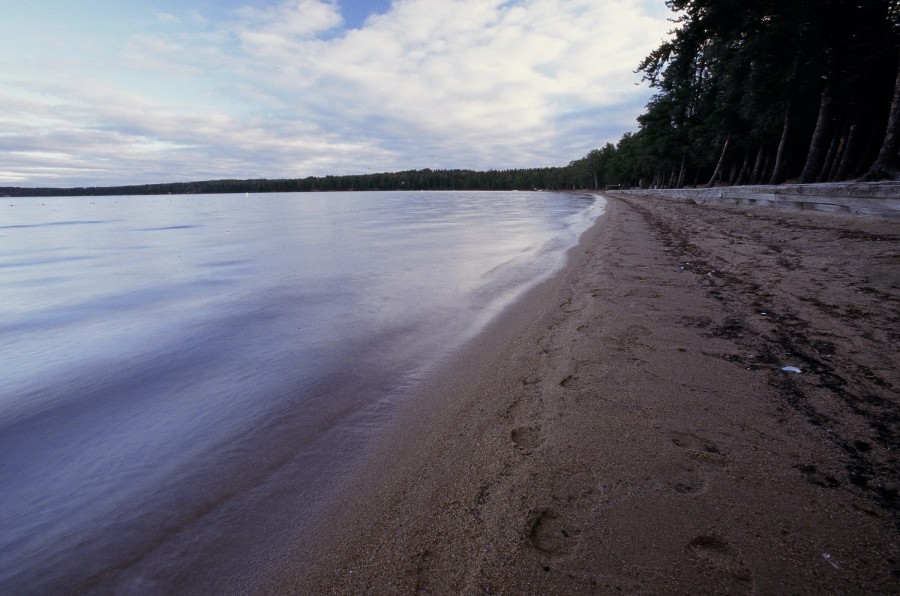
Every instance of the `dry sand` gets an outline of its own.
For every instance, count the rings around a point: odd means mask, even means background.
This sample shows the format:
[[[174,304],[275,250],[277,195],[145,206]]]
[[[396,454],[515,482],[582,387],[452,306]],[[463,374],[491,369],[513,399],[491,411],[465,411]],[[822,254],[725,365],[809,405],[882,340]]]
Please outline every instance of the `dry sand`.
[[[313,547],[299,549],[290,565],[272,575],[263,593],[505,593],[509,594],[644,593],[896,593],[900,584],[897,444],[900,328],[900,221],[698,204],[655,197],[613,196],[605,214],[570,255],[570,264],[557,277],[531,291],[428,382],[322,522]]]

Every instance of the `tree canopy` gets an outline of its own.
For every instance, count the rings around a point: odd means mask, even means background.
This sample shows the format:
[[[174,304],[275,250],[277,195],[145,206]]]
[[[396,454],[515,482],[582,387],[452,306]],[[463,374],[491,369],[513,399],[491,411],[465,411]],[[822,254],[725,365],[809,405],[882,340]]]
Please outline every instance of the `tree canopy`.
[[[639,121],[639,131],[622,139],[614,151],[619,165],[611,182],[663,187],[690,185],[779,183],[791,178],[800,182],[834,181],[860,177],[897,178],[900,93],[900,0],[670,0],[666,3],[675,14],[673,35],[640,63],[638,69],[656,92]]]

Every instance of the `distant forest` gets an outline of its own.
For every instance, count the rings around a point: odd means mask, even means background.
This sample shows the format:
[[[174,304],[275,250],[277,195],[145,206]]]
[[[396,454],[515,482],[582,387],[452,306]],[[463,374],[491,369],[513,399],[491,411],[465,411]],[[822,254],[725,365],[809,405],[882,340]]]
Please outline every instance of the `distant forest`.
[[[637,66],[656,93],[638,119],[639,129],[563,167],[481,171],[466,170],[421,170],[375,174],[278,179],[230,180],[107,187],[69,188],[0,188],[0,195],[29,196],[288,192],[293,191],[602,189],[609,186],[671,188],[712,185],[802,183],[848,180],[900,179],[900,0],[667,0],[667,6],[674,12],[672,36]]]
[[[483,172],[468,170],[434,170],[428,169],[388,173],[284,179],[221,180],[108,187],[50,188],[0,188],[0,196],[73,196],[236,193],[403,190],[508,190],[557,189],[572,188],[570,167],[551,167],[547,168],[492,171]]]

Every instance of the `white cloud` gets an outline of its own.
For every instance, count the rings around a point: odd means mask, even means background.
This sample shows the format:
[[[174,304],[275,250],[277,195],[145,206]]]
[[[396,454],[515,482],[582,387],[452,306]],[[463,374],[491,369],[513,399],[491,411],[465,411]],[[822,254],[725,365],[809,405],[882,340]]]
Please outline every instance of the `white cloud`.
[[[466,166],[479,165],[460,153],[460,143],[480,159],[491,155],[489,167],[539,165],[564,135],[577,135],[579,129],[601,126],[602,108],[645,96],[633,86],[638,79],[631,70],[663,34],[666,25],[642,16],[639,2],[598,3],[534,0],[512,4],[491,0],[439,3],[443,10],[427,0],[400,1],[393,12],[369,22],[369,27],[328,43],[315,58],[315,78],[327,87],[328,98],[340,97],[339,107],[351,105],[354,97],[366,100],[351,111],[362,122],[376,116],[401,125],[409,132],[406,141],[412,146],[419,141],[453,149]],[[564,121],[576,110],[585,114],[587,121]]]
[[[341,25],[343,21],[336,3],[317,0],[289,0],[278,5],[261,9],[250,7],[241,8],[237,13],[243,22],[236,31],[241,40],[253,51],[265,54],[278,52],[290,48],[300,41],[312,38],[318,34],[327,32]]]
[[[228,21],[193,12],[156,15],[156,28],[139,32],[108,49],[100,70],[95,57],[69,57],[71,68],[51,84],[37,74],[36,64],[0,75],[0,149],[20,149],[26,153],[0,155],[3,180],[24,180],[29,184],[111,184],[220,177],[290,177],[427,167],[502,168],[564,164],[634,128],[634,119],[650,94],[632,70],[664,37],[669,26],[652,0],[589,1],[585,0],[395,0],[390,12],[370,18],[362,29],[342,30],[338,3],[315,0],[293,0],[264,8],[243,8]],[[26,168],[51,168],[55,160],[26,152],[41,151],[56,155],[57,174]]]

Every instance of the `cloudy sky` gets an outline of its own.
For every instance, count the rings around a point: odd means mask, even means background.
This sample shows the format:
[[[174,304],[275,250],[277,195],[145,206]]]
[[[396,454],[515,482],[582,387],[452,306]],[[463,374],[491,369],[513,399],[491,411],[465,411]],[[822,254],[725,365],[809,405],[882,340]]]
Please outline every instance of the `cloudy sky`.
[[[564,165],[632,129],[651,93],[633,69],[664,38],[671,27],[663,0],[151,0],[13,0],[5,2],[0,27],[0,186],[59,186],[110,185],[226,178],[297,177],[435,168],[497,169]]]

